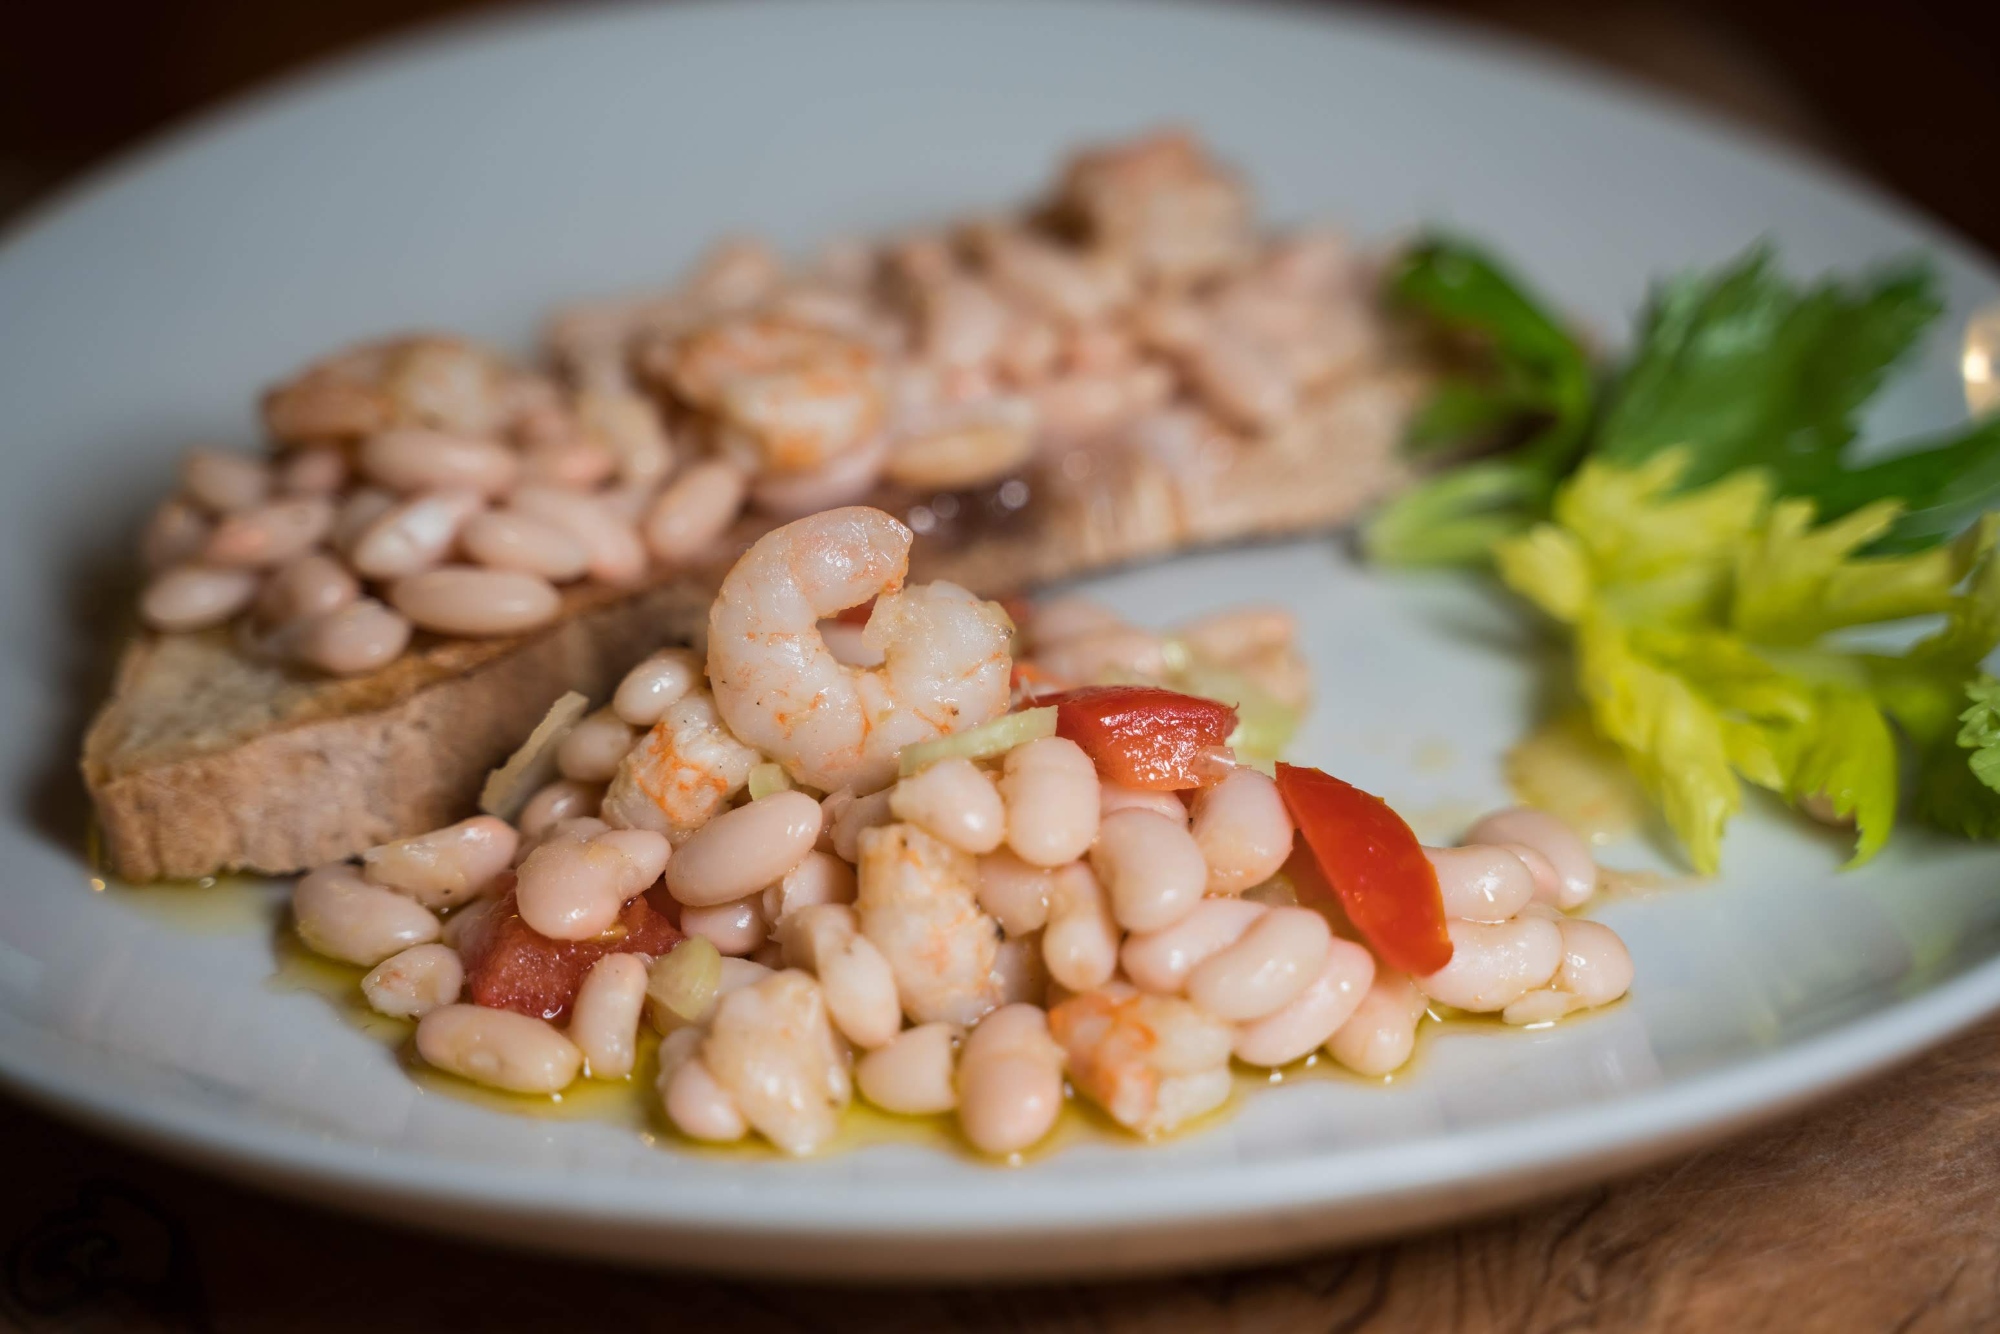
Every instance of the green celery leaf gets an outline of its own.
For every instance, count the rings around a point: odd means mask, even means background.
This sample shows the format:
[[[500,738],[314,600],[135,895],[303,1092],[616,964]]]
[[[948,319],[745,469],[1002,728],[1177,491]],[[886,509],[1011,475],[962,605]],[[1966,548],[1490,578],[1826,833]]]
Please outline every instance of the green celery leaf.
[[[1829,685],[1820,688],[1818,714],[1799,751],[1785,794],[1795,805],[1817,798],[1829,804],[1835,816],[1854,821],[1857,832],[1856,850],[1848,866],[1864,864],[1879,852],[1894,825],[1897,803],[1897,748],[1885,716],[1865,691],[1845,686]]]
[[[1836,519],[1886,497],[1902,500],[1905,508],[1894,524],[1870,549],[1881,553],[1908,552],[1930,547],[1959,533],[1983,513],[2000,507],[2000,416],[1989,417],[1941,439],[1928,441],[1866,466],[1831,472],[1800,491],[1815,501],[1823,518]]]
[[[1553,490],[1582,450],[1593,407],[1595,384],[1589,357],[1567,330],[1482,250],[1463,241],[1433,236],[1405,252],[1387,281],[1392,299],[1445,334],[1475,346],[1482,367],[1445,377],[1411,425],[1406,444],[1414,454],[1441,453],[1517,437],[1504,456],[1475,461],[1407,492],[1377,513],[1364,530],[1365,549],[1379,563],[1411,565],[1477,564],[1485,559],[1494,543],[1544,518]]]
[[[1967,762],[1967,753],[1948,732],[1922,751],[1912,799],[1912,814],[1931,826],[1968,839],[2000,839],[2000,794],[1980,780]]]
[[[1959,716],[1963,725],[1956,738],[1957,746],[1971,751],[1968,765],[1971,772],[1987,787],[2000,791],[2000,680],[1981,673],[1965,690],[1972,704]]]
[[[1926,261],[1908,261],[1849,283],[1832,278],[1802,292],[1778,272],[1769,246],[1758,245],[1719,272],[1678,277],[1655,288],[1635,352],[1611,394],[1594,448],[1597,456],[1632,466],[1669,447],[1684,446],[1691,454],[1681,485],[1696,488],[1749,466],[1769,470],[1781,495],[1810,489],[1838,467],[1842,452],[1855,435],[1857,412],[1941,310],[1936,278]]]
[[[1385,566],[1445,566],[1483,562],[1496,542],[1525,531],[1545,514],[1556,480],[1543,470],[1504,458],[1470,463],[1415,485],[1377,510],[1362,527],[1362,545],[1370,559]]]

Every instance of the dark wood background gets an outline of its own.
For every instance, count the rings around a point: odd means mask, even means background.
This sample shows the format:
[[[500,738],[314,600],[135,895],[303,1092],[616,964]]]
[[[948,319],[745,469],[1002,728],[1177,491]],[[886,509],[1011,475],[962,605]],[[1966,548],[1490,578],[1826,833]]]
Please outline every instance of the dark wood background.
[[[350,1220],[225,1185],[129,1151],[0,1095],[0,1331],[664,1330],[740,1331],[1051,1331],[1438,1332],[2000,1330],[2000,1022],[1990,1023],[1870,1086],[1734,1144],[1503,1219],[1303,1262],[1190,1278],[1017,1289],[884,1291],[716,1282],[529,1258]],[[1423,7],[1538,39],[1831,155],[2000,252],[2000,0],[1690,0],[1679,4],[1536,0],[1430,0]],[[326,54],[425,21],[484,7],[476,0],[0,0],[0,220],[166,122]]]

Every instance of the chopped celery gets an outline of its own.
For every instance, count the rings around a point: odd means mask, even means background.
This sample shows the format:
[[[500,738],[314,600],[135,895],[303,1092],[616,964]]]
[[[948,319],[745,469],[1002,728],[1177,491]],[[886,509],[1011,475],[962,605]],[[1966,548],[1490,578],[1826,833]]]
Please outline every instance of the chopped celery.
[[[1055,733],[1057,709],[1052,705],[1008,714],[963,732],[906,747],[900,754],[900,773],[910,775],[942,759],[958,756],[973,760],[989,759],[1003,754],[1020,745]]]
[[[653,964],[648,977],[647,996],[656,1027],[664,1032],[681,1024],[702,1021],[715,1004],[721,978],[721,956],[715,946],[706,937],[690,936]]]
[[[789,790],[795,786],[781,764],[773,762],[764,762],[753,767],[748,777],[747,787],[751,800],[758,800],[778,792]]]

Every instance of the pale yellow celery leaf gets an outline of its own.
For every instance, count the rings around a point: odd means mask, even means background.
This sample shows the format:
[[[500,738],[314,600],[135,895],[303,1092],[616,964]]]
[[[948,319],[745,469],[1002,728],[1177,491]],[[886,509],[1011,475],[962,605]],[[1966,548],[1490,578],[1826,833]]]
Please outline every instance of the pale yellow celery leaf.
[[[1590,554],[1592,569],[1599,585],[1666,579],[1685,583],[1696,570],[1707,576],[1726,574],[1743,540],[1757,529],[1769,504],[1771,483],[1758,469],[1739,472],[1698,490],[1676,494],[1672,490],[1686,466],[1686,451],[1672,448],[1630,470],[1595,461],[1587,462],[1557,494],[1552,508],[1555,519],[1581,539]]]
[[[1839,628],[1946,612],[1953,604],[1954,590],[1980,554],[1959,543],[1907,556],[1858,557],[1853,554],[1890,529],[1902,508],[1897,501],[1876,502],[1834,522],[1814,528],[1812,503],[1787,499],[1774,505],[1763,534],[1745,545],[1738,561],[1730,624],[1757,642],[1779,645],[1806,645]]]
[[[1542,523],[1523,535],[1494,544],[1493,553],[1498,571],[1506,585],[1535,603],[1555,619],[1568,623],[1575,622],[1592,596],[1592,582],[1586,550],[1575,535],[1554,524]]]
[[[1609,618],[1589,613],[1578,624],[1578,663],[1582,688],[1599,731],[1619,746],[1685,846],[1696,871],[1711,875],[1719,868],[1721,835],[1729,818],[1741,808],[1741,788],[1733,769],[1723,717],[1676,674],[1652,663],[1633,651],[1623,628]]]
[[[1867,673],[1874,698],[1921,748],[1933,745],[1953,729],[1963,705],[1963,687],[2000,640],[2000,514],[1987,514],[1952,545],[1955,559],[1971,568],[1965,587],[1949,602],[1944,627],[1916,643],[1903,656],[1861,655],[1856,659]]]
[[[1805,739],[1795,764],[1787,796],[1795,805],[1818,795],[1829,803],[1836,816],[1854,821],[1857,838],[1850,868],[1869,861],[1884,846],[1895,819],[1897,804],[1897,756],[1895,742],[1884,714],[1866,692],[1843,685],[1820,686],[1817,724]]]

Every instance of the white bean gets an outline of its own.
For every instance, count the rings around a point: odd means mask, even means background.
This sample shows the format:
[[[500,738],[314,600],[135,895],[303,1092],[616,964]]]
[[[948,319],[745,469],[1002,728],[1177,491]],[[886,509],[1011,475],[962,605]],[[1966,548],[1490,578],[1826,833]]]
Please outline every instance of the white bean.
[[[374,435],[362,445],[359,455],[360,470],[371,480],[391,490],[406,493],[436,490],[470,491],[489,498],[503,494],[513,486],[520,472],[518,455],[497,441],[422,428],[397,428]]]
[[[186,564],[170,567],[155,577],[143,591],[140,602],[141,617],[154,629],[170,632],[186,632],[226,622],[250,605],[257,592],[259,582],[256,572],[239,569],[222,569]]]
[[[331,535],[331,546],[350,557],[354,547],[376,522],[397,505],[397,498],[391,493],[370,487],[362,487],[347,494],[341,501],[337,510]]]
[[[296,931],[307,946],[321,955],[372,968],[376,964],[412,946],[439,940],[442,926],[435,914],[410,898],[365,880],[356,868],[341,864],[321,868],[306,875],[295,886],[292,903]]]
[[[583,1054],[589,1078],[612,1080],[628,1078],[636,1065],[638,1028],[645,1006],[648,975],[647,963],[639,956],[631,953],[613,953],[600,958],[585,974],[574,999],[568,1034]]]
[[[979,859],[977,897],[981,909],[996,919],[1009,938],[1018,938],[1043,929],[1048,917],[1053,874],[1046,868],[1031,866],[1006,849],[1001,849]]]
[[[369,880],[405,894],[433,910],[451,907],[483,894],[512,863],[520,840],[515,828],[492,816],[479,816],[424,834],[372,848],[363,853],[364,873]]]
[[[605,792],[603,784],[583,783],[568,779],[558,779],[537,790],[523,807],[517,821],[522,836],[529,839],[538,839],[560,821],[578,817],[595,817]]]
[[[1202,791],[1194,800],[1192,832],[1208,870],[1207,891],[1212,894],[1238,894],[1276,874],[1291,853],[1294,840],[1294,824],[1271,778],[1256,770],[1244,767],[1231,770],[1219,784]]]
[[[634,727],[649,728],[658,723],[668,709],[703,680],[703,669],[700,657],[690,649],[668,649],[654,653],[625,675],[614,694],[612,709],[623,721]]]
[[[1508,848],[1490,845],[1474,844],[1452,849],[1423,849],[1437,875],[1446,917],[1495,923],[1515,916],[1535,897],[1535,882],[1529,867]]]
[[[1409,977],[1397,971],[1378,968],[1373,983],[1351,1016],[1326,1044],[1326,1050],[1351,1071],[1371,1077],[1386,1075],[1406,1064],[1413,1050],[1417,1028],[1426,1011],[1426,1000]]]
[[[937,1114],[955,1110],[958,1100],[954,1077],[955,1050],[958,1030],[952,1024],[936,1022],[911,1028],[864,1055],[856,1066],[856,1083],[864,1097],[881,1109],[903,1115]]]
[[[1209,876],[1200,851],[1186,824],[1147,809],[1124,809],[1102,820],[1090,857],[1092,867],[1108,892],[1117,924],[1129,931],[1158,931],[1184,918],[1201,899]]]
[[[171,497],[157,508],[145,527],[141,542],[141,557],[149,574],[198,558],[205,546],[212,528],[211,521],[187,501]]]
[[[1083,856],[1097,836],[1099,802],[1098,781],[1094,765],[1080,747],[1064,737],[1043,737],[1014,748],[1007,753],[999,786],[1007,808],[1007,845],[1024,861],[1036,866],[1057,867]]]
[[[748,479],[736,465],[718,460],[694,463],[671,482],[653,504],[642,523],[645,542],[655,556],[666,562],[685,562],[709,553],[741,512],[748,492]]]
[[[774,883],[803,861],[819,836],[822,816],[819,803],[798,790],[787,790],[720,814],[699,829],[681,846],[668,869],[668,890],[679,903],[694,907],[712,906],[746,898]]]
[[[855,900],[858,887],[854,867],[831,853],[814,850],[778,882],[763,892],[761,907],[766,922],[780,927],[790,915],[803,909],[824,904],[849,904]]]
[[[1268,909],[1264,904],[1228,897],[1204,899],[1182,920],[1160,931],[1128,935],[1121,948],[1120,958],[1126,976],[1142,990],[1165,996],[1180,993],[1197,964],[1235,943]]]
[[[843,1035],[858,1047],[871,1050],[892,1040],[902,1028],[902,1009],[894,973],[877,946],[860,933],[858,919],[850,906],[828,904],[805,908],[791,915],[780,931],[786,962],[808,969],[818,978],[830,1018]]]
[[[264,501],[271,489],[271,477],[266,465],[257,460],[219,450],[195,449],[184,458],[181,473],[182,489],[187,496],[212,513],[221,514],[253,508]]]
[[[443,566],[397,580],[388,594],[396,609],[418,626],[444,635],[491,636],[516,634],[553,621],[561,609],[561,595],[544,579],[525,572],[492,570],[471,566]]]
[[[442,943],[426,943],[405,949],[376,965],[361,981],[361,989],[372,1010],[393,1017],[419,1019],[433,1010],[457,1001],[463,985],[464,971],[458,953]]]
[[[721,954],[731,957],[745,957],[757,951],[767,941],[768,925],[761,914],[760,895],[753,895],[738,900],[712,905],[682,907],[681,928],[688,935],[701,937],[710,941]]]
[[[1595,893],[1599,873],[1587,843],[1558,818],[1533,808],[1515,807],[1488,815],[1475,824],[1464,838],[1467,844],[1522,844],[1540,853],[1560,878],[1553,899],[1543,899],[1566,911],[1582,905]]]
[[[357,572],[371,579],[386,579],[413,574],[436,566],[449,553],[464,523],[483,507],[482,497],[470,491],[426,492],[393,505],[363,531],[354,543],[349,558]]]
[[[1271,908],[1250,926],[1236,942],[1198,964],[1189,976],[1187,995],[1197,1006],[1218,1018],[1238,1022],[1263,1018],[1288,1004],[1302,992],[1323,966],[1333,938],[1325,919],[1311,909],[1292,907]]]
[[[1436,973],[1415,979],[1420,990],[1434,1000],[1465,1011],[1482,1013],[1497,1011],[1552,979],[1563,961],[1562,934],[1556,923],[1538,916],[1522,916],[1499,924],[1453,920],[1446,923],[1454,953],[1449,963]]]
[[[890,792],[890,810],[897,819],[916,824],[951,846],[973,854],[990,853],[999,846],[1006,832],[1006,811],[998,788],[986,773],[961,755],[937,761],[917,773],[901,779]]]
[[[1626,994],[1633,980],[1634,968],[1629,951],[1620,937],[1610,928],[1600,923],[1583,919],[1565,918],[1558,924],[1562,938],[1563,960],[1554,985],[1594,1007],[1608,1004]]]
[[[666,1082],[664,1101],[667,1114],[679,1130],[693,1139],[709,1142],[735,1142],[749,1134],[749,1126],[733,1097],[715,1078],[698,1056],[690,1056],[676,1068]]]
[[[828,795],[825,804],[827,823],[825,833],[832,850],[843,859],[851,863],[859,860],[859,837],[867,830],[891,823],[890,791],[886,789],[857,798],[845,790]]]
[[[1352,1016],[1371,986],[1375,971],[1374,958],[1366,948],[1353,942],[1335,938],[1320,971],[1297,997],[1275,1012],[1238,1028],[1232,1049],[1236,1058],[1254,1066],[1277,1067],[1300,1059],[1329,1040]]]
[[[577,722],[560,744],[557,753],[557,767],[562,776],[577,782],[606,783],[617,773],[620,764],[637,740],[638,733],[609,709],[600,709]]]
[[[294,450],[277,466],[277,489],[284,494],[299,495],[336,496],[346,483],[349,471],[346,456],[339,448],[314,447]]]
[[[1189,819],[1189,809],[1176,793],[1129,787],[1107,780],[1100,780],[1100,822],[1115,811],[1134,808],[1154,811],[1185,826]]]
[[[512,509],[559,526],[581,545],[588,555],[588,574],[601,582],[616,585],[632,584],[645,574],[648,554],[634,529],[588,495],[546,486],[521,486],[509,499]]]
[[[303,660],[327,672],[339,675],[353,675],[373,671],[395,660],[406,647],[413,631],[409,620],[373,598],[363,598],[306,622],[302,627],[296,650]]]
[[[617,470],[617,458],[601,444],[585,439],[541,441],[526,448],[521,457],[521,479],[525,483],[587,492],[610,478]]]
[[[416,1037],[417,1050],[430,1065],[481,1084],[523,1094],[553,1094],[575,1081],[584,1060],[581,1051],[567,1037],[543,1020],[510,1011],[467,1004],[451,1004],[432,1011],[419,1022]]]
[[[1042,955],[1053,980],[1074,992],[1088,991],[1110,979],[1118,963],[1119,933],[1103,889],[1088,866],[1078,861],[1057,870],[1051,878],[1047,925],[1042,934]]]
[[[584,547],[563,528],[544,519],[503,510],[478,512],[466,521],[459,535],[460,546],[471,560],[487,567],[531,572],[559,584],[583,577],[590,562]]]
[[[668,862],[669,846],[664,836],[646,830],[608,830],[586,838],[559,828],[524,858],[517,874],[516,903],[524,923],[542,934],[556,940],[586,940],[610,930],[626,902],[651,886]]]
[[[353,603],[359,597],[359,583],[346,567],[333,557],[318,552],[297,557],[266,576],[256,602],[256,615],[266,625],[275,625],[327,615]]]
[[[982,1152],[1002,1157],[1025,1150],[1045,1137],[1053,1127],[1063,1104],[1063,1053],[1049,1034],[1045,1012],[1032,1005],[1014,1004],[992,1011],[967,1037],[960,1054],[957,1082],[958,1107],[961,1127],[968,1140]]]
[[[304,555],[329,533],[333,519],[333,503],[322,497],[287,498],[223,515],[210,534],[201,557],[208,564],[227,567],[270,568]]]

